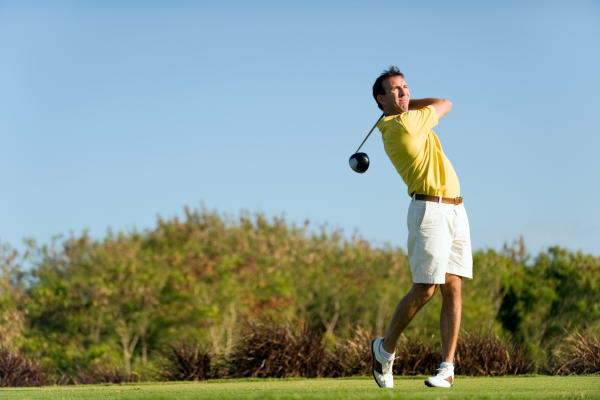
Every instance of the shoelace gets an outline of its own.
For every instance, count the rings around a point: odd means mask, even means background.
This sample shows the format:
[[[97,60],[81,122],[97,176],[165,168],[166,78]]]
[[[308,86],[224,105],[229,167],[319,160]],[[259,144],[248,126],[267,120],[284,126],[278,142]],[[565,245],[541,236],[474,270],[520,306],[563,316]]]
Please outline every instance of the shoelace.
[[[391,374],[392,373],[392,369],[393,363],[396,359],[402,358],[400,357],[396,357],[392,360],[384,359],[384,362],[380,363],[382,364],[382,371],[383,375]]]
[[[446,367],[438,369],[437,377],[438,376],[442,375],[440,376],[446,377],[451,375],[453,371],[454,371],[452,367],[448,366],[446,366]]]

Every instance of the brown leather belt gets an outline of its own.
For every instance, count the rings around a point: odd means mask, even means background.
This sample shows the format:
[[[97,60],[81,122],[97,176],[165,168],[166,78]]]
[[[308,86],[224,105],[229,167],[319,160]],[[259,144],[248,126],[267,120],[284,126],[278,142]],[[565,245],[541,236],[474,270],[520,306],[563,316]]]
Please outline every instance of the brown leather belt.
[[[415,199],[418,200],[434,202],[439,202],[439,196],[426,195],[420,194],[415,194]],[[462,204],[463,200],[463,198],[462,197],[450,198],[442,197],[442,198],[441,202],[447,204],[452,204],[457,205]]]

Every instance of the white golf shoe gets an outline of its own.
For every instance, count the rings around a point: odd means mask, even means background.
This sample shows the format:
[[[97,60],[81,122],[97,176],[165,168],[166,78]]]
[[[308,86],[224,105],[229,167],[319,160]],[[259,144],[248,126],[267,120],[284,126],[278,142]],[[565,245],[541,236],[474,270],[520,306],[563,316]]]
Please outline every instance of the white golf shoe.
[[[385,357],[381,355],[380,350],[381,343],[383,342],[383,338],[377,338],[372,342],[371,347],[373,359],[372,372],[373,370],[373,376],[378,385],[383,388],[393,388],[393,377],[392,372],[393,360],[389,360]]]
[[[448,366],[438,369],[437,375],[433,377],[429,377],[425,382],[425,385],[431,387],[443,387],[447,388],[453,386],[454,376],[454,366]]]

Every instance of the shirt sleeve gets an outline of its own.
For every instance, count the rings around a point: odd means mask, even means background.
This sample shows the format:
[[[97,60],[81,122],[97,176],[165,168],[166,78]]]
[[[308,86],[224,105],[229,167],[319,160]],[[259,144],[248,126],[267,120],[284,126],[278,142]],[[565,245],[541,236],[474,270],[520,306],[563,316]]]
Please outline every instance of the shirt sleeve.
[[[430,105],[421,109],[407,112],[399,115],[400,121],[411,135],[419,137],[427,133],[427,132],[438,124],[438,116],[434,106]]]

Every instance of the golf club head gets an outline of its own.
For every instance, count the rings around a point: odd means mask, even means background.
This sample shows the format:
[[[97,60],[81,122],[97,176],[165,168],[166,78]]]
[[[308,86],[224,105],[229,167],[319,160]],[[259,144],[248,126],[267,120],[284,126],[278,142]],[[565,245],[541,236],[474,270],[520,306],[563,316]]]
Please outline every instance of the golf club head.
[[[366,172],[369,166],[369,159],[367,153],[355,153],[350,157],[349,162],[350,166],[354,171],[358,173],[362,173]]]

